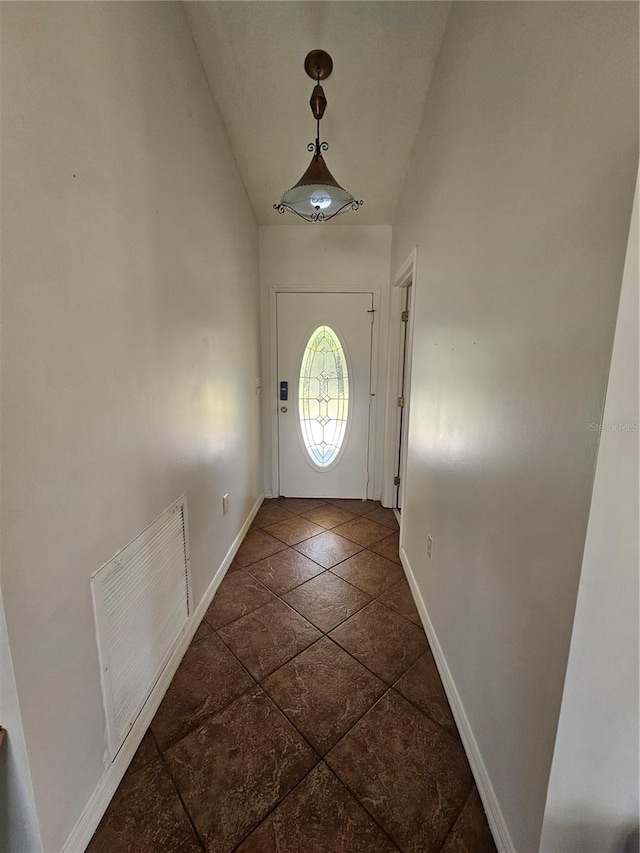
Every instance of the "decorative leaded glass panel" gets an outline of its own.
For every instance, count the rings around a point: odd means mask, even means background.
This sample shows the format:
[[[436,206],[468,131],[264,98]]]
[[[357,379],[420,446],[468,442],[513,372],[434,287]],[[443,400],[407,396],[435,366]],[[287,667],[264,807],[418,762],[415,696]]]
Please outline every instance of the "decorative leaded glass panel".
[[[349,379],[344,349],[335,331],[328,326],[324,325],[319,327],[312,333],[306,346],[301,365],[299,388],[299,413],[301,430],[306,449],[312,461],[320,467],[326,467],[334,461],[344,440],[347,426],[349,395]]]

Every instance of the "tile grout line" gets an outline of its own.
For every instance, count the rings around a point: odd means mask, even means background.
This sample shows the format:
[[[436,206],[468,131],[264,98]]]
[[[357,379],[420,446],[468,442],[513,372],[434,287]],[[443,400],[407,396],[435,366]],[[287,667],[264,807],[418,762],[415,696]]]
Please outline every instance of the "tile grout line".
[[[321,757],[287,793],[282,798],[278,800],[262,819],[254,826],[250,830],[247,834],[243,836],[236,846],[235,845],[229,853],[235,853],[244,842],[265,823],[268,819],[287,798],[299,787],[318,766],[320,763],[324,763]]]
[[[365,667],[369,673],[373,675],[383,684],[385,689],[381,695],[375,699],[372,705],[363,711],[361,715],[342,733],[338,739],[324,754],[320,754],[303,733],[299,730],[294,722],[290,720],[286,712],[281,706],[276,698],[274,697],[260,684],[259,685],[270,699],[271,699],[281,712],[292,724],[323,762],[328,753],[346,736],[388,691],[390,688],[384,680],[377,676]],[[293,658],[292,658],[276,670],[265,677],[265,679],[274,674],[284,667],[325,638],[332,640],[325,635],[309,646]],[[337,647],[344,651],[353,660],[357,663],[360,663],[340,646]]]
[[[343,651],[351,657],[373,675],[385,684],[388,689],[392,689],[399,679],[403,677],[414,664],[422,657],[425,652],[413,661],[401,675],[391,684],[379,675],[369,668],[366,664],[359,660],[354,655],[341,645],[338,641],[326,634],[327,638],[333,642]]]
[[[177,737],[169,742],[163,750],[157,747],[162,755],[175,747],[183,740],[194,732],[214,717],[226,710],[233,703],[244,696],[259,685],[247,670],[247,673],[252,679],[254,683],[250,686],[242,690],[243,691],[217,710],[206,714],[201,721],[188,727]],[[229,648],[225,644],[225,648],[233,654]],[[151,725],[150,725],[147,731],[151,731]],[[240,661],[237,662],[242,665]]]
[[[458,739],[445,727],[417,705],[410,699],[405,696],[401,691],[396,689],[397,682],[406,675],[406,671],[389,689],[394,691],[398,696],[409,704],[423,716],[427,718],[430,722],[456,743],[460,740]],[[464,752],[464,750],[460,741],[460,745]]]
[[[358,591],[368,595],[369,594],[347,581],[332,573],[330,569],[326,569],[325,571],[302,583],[295,587],[293,587],[282,595],[286,595],[320,577],[324,574],[329,573],[334,577],[342,581]],[[372,598],[356,609],[353,613],[347,616],[331,628],[330,627],[329,631],[333,630],[370,604],[374,600]],[[314,623],[305,615],[295,608],[295,606],[284,600],[283,596],[278,596],[287,604],[313,625],[324,634],[326,635],[330,632],[324,630]]]
[[[259,687],[259,683],[249,671],[243,663],[229,647],[222,637],[220,637],[217,630],[212,628],[212,633],[223,645],[241,667],[251,680],[253,684],[245,689],[223,706],[215,711],[208,714],[198,723],[190,727],[176,739],[172,741],[165,747],[164,751],[158,746],[156,738],[152,731],[150,724],[147,730],[151,733],[159,752],[162,754],[175,746],[179,743],[186,737],[195,731],[210,719],[225,710],[238,699],[244,696],[258,685]],[[203,637],[199,642],[207,639],[209,637]],[[193,639],[189,647],[193,646]]]
[[[207,847],[203,839],[200,834],[189,810],[176,783],[168,763],[165,758],[164,754],[159,748],[155,736],[149,727],[148,731],[150,732],[159,755],[168,777],[190,825],[194,833],[196,839],[202,850],[206,853]]]
[[[396,849],[400,851],[401,849],[389,833],[382,825],[366,808],[360,800],[338,775],[332,767],[325,761],[325,765],[337,780],[341,784],[342,784],[353,799],[366,813],[376,825],[389,840]]]
[[[332,575],[345,583],[361,592],[362,592],[368,595],[372,595],[370,592],[359,587],[353,582],[341,577],[341,576],[336,574],[333,570],[338,566],[352,558],[361,554],[364,552],[367,552],[376,557],[380,557],[383,559],[389,559],[372,551],[369,546],[365,547],[361,545],[361,550],[355,554],[345,558],[344,560],[339,561],[330,567],[328,569],[321,564],[296,549],[295,546],[288,546],[288,549],[292,550],[319,566],[323,570],[312,577],[305,580],[300,583],[295,585],[281,594],[275,592],[268,587],[258,578],[253,575],[250,570],[250,567],[260,562],[264,559],[268,559],[271,557],[275,557],[279,554],[282,554],[285,549],[281,551],[276,552],[268,557],[262,558],[251,563],[250,563],[245,567],[239,567],[244,571],[251,575],[252,579],[253,578],[270,592],[274,595],[284,600],[283,596],[305,584],[310,582],[321,576],[323,574],[330,571]],[[370,603],[389,591],[394,588],[404,580],[406,581],[406,576],[403,569],[401,564],[394,563],[394,561],[389,560],[389,562],[397,566],[402,572],[402,578],[398,579],[398,580],[391,584],[379,593],[373,595],[369,603]],[[242,614],[244,615],[237,618],[239,619],[244,617],[243,616],[248,614]],[[309,541],[307,540],[300,540],[303,541]],[[236,622],[237,620],[231,620]],[[231,623],[225,623],[230,625]],[[394,609],[392,608],[386,608],[389,609]],[[300,544],[299,542],[295,544]],[[376,544],[375,542],[371,544]],[[380,602],[383,604],[385,602]],[[258,606],[263,606],[262,604]],[[248,612],[253,612],[252,610]],[[223,625],[219,627],[224,627]],[[212,630],[217,630],[216,628]],[[403,614],[397,614],[402,615]]]
[[[229,702],[226,705],[206,716],[202,721],[190,728],[182,735],[165,748],[164,753],[158,746],[158,750],[163,758],[165,752],[173,748],[185,738],[207,723],[209,720],[225,711],[235,702],[244,697],[254,689],[259,688],[300,736],[313,752],[318,760],[314,765],[315,767],[322,757],[303,734],[284,712],[270,694],[266,691],[261,682],[256,680],[253,676],[225,643],[225,646],[247,673],[254,683]],[[266,678],[278,670],[277,669],[263,677]],[[303,649],[299,654],[307,649]],[[220,638],[223,643],[225,642]]]
[[[328,769],[345,788],[351,796],[360,806],[383,833],[386,837],[390,839],[394,845],[398,850],[402,849],[393,839],[379,822],[367,809],[356,794],[326,761],[326,757],[352,730],[387,694],[393,688],[386,684],[383,679],[376,676],[384,685],[386,689],[362,715],[352,724],[330,748],[327,752],[321,755],[317,751],[304,735],[290,719],[278,703],[276,699],[267,692],[259,681],[257,685],[296,731],[313,752],[318,759],[305,775],[294,787],[275,803],[268,813],[257,825],[253,827],[247,835],[243,837],[233,850],[234,851],[263,823],[295,790],[310,774],[320,764],[324,764]],[[285,666],[305,651],[312,646],[307,647],[281,666]],[[274,673],[269,673],[269,675],[265,675],[265,679]],[[314,645],[320,640],[317,640],[310,645]]]
[[[369,816],[391,840],[398,850],[403,851],[401,846],[382,825],[361,800],[355,791],[351,787],[326,760],[326,755],[323,759],[329,768],[329,769],[344,786],[355,800],[359,803]],[[358,721],[359,722],[373,710],[379,702],[381,702],[392,688],[388,688],[374,703],[371,707]],[[328,751],[327,755],[351,732],[353,725],[345,735]]]
[[[165,757],[163,753],[174,747],[186,737],[202,726],[209,720],[226,710],[235,702],[244,697],[256,687],[260,689],[286,721],[296,732],[313,753],[316,760],[303,779],[307,777],[310,773],[323,759],[308,740],[283,711],[274,699],[254,677],[226,644],[223,639],[219,638],[234,657],[247,673],[254,683],[224,706],[208,716],[198,724],[191,728],[175,741],[165,748],[164,752],[160,749],[150,727],[148,730],[152,735],[154,742],[174,788],[179,798],[183,808],[196,834],[197,839],[206,853],[207,847],[197,830],[196,826],[177,786]],[[268,814],[272,813],[297,786],[298,782],[294,787],[276,802]],[[236,850],[263,821],[261,821],[256,825],[239,842],[232,850]]]
[[[463,803],[462,807],[459,813],[453,822],[446,835],[441,846],[438,851],[438,853],[442,853],[442,852],[446,845],[448,840],[451,835],[470,800],[474,790],[475,786],[475,780],[472,785],[468,795],[465,799]]]
[[[365,546],[338,533],[334,533],[349,544],[358,546],[360,550],[338,561],[328,568],[297,548],[304,542],[308,542],[324,534],[317,534],[304,538],[293,544],[288,544],[274,535],[269,533],[265,528],[258,527],[254,528],[270,535],[279,542],[286,546],[285,547],[271,554],[248,563],[247,566],[239,566],[245,569],[249,566],[282,552],[288,548],[290,548],[328,571],[343,562],[356,556],[364,551],[369,551],[372,555],[386,559],[402,568],[401,562],[393,560],[373,550],[373,546],[378,545],[391,537],[399,533],[398,529],[391,531],[388,536],[384,536],[379,539],[372,542]],[[323,533],[335,532],[335,528],[323,529]]]
[[[225,628],[232,624],[249,615],[262,607],[272,603],[271,600],[258,605],[254,608],[222,625],[220,625],[216,628],[207,620],[206,615],[207,610],[202,618],[202,621],[206,622],[213,632],[217,633],[220,629]],[[279,599],[279,596],[271,590],[257,578],[246,569],[240,566],[240,571],[242,571],[249,575],[251,579],[257,583],[262,587],[271,595]],[[209,610],[215,599],[215,594],[214,597],[208,609]],[[229,576],[227,572],[223,581]],[[235,574],[238,572],[234,572],[231,574]],[[216,590],[217,595],[218,590]]]

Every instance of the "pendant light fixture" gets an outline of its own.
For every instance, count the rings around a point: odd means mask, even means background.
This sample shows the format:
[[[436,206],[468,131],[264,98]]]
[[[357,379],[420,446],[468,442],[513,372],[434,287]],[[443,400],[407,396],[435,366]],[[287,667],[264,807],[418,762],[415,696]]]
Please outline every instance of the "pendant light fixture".
[[[320,122],[326,109],[327,101],[320,81],[329,77],[333,68],[333,63],[329,54],[322,50],[314,50],[307,55],[304,65],[306,73],[316,81],[310,100],[310,106],[316,122],[316,140],[308,144],[307,150],[314,153],[309,166],[296,185],[284,193],[279,204],[272,205],[281,215],[286,210],[290,210],[308,222],[326,221],[349,209],[357,211],[364,201],[355,199],[349,192],[339,185],[326,166],[322,152],[328,150],[328,143],[320,141]]]

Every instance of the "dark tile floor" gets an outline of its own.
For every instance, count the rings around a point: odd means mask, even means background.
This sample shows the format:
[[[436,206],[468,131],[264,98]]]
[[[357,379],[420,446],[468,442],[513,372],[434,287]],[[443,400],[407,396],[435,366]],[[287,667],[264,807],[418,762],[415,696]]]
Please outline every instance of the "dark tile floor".
[[[449,706],[398,556],[398,528],[393,512],[372,501],[277,499],[264,502],[202,622],[139,749],[88,848],[91,853],[188,853],[192,851],[262,853],[371,853],[400,850],[406,853],[496,853],[487,822]]]

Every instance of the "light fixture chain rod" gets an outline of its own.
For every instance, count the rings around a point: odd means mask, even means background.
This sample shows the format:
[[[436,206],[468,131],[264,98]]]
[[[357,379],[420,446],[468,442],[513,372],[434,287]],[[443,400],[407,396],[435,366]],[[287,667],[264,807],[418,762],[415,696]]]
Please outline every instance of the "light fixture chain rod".
[[[318,115],[316,119],[317,126],[316,135],[316,150],[315,157],[317,161],[320,156],[320,138],[319,140],[320,132],[320,116]],[[317,85],[320,85],[320,69],[318,66],[317,71]]]

